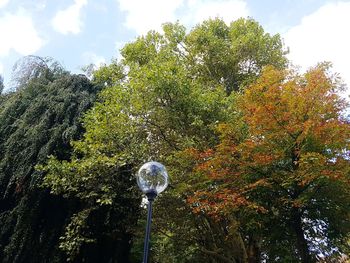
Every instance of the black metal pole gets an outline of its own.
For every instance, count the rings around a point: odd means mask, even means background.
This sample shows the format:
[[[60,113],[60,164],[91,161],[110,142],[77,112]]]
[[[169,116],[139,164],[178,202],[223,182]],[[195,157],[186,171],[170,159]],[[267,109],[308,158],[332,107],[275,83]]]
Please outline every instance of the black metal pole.
[[[149,246],[150,236],[151,227],[152,213],[152,204],[156,195],[156,193],[152,192],[148,193],[146,195],[148,199],[148,205],[147,220],[146,231],[144,244],[144,248],[143,263],[147,263],[148,261]]]

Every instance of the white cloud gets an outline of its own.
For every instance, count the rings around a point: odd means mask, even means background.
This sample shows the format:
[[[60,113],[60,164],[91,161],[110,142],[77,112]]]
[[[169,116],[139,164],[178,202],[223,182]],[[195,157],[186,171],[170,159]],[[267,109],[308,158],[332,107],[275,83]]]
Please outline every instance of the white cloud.
[[[0,75],[2,75],[4,71],[4,67],[2,63],[0,61]]]
[[[115,57],[119,62],[122,58],[122,55],[120,54],[120,50],[124,47],[125,43],[126,42],[116,41],[115,44],[115,49],[116,53]]]
[[[85,64],[94,64],[97,68],[104,64],[106,64],[106,59],[103,57],[96,54],[92,52],[84,52],[82,56],[83,60]]]
[[[330,3],[323,6],[315,12],[303,18],[300,24],[288,30],[284,37],[286,45],[290,47],[290,52],[289,57],[293,63],[299,65],[304,69],[314,65],[318,62],[329,61],[333,63],[335,71],[340,73],[341,76],[350,88],[350,54],[349,50],[350,44],[350,36],[348,33],[350,22],[350,2],[338,2],[336,3]]]
[[[43,11],[47,6],[46,0],[37,0],[35,4],[35,8],[40,11]]]
[[[6,14],[0,18],[0,31],[2,36],[3,36],[0,42],[0,56],[6,56],[9,52],[12,49],[22,55],[26,55],[35,53],[38,50],[44,45],[44,40],[40,38],[34,26],[32,19],[25,11],[21,10],[14,14]]]
[[[82,25],[81,16],[81,9],[87,4],[87,0],[74,0],[74,4],[63,10],[58,11],[55,16],[52,20],[52,24],[55,30],[63,34],[67,34],[71,33],[73,34],[77,34],[81,32]]]
[[[169,1],[161,0],[118,0],[119,2],[120,10],[127,12],[125,24],[127,28],[135,30],[137,34],[144,34],[151,29],[158,30],[160,29],[162,23],[175,20],[175,12],[182,4],[185,0],[173,0]]]
[[[0,0],[0,8],[2,8],[6,6],[9,1],[10,0]]]
[[[186,24],[192,25],[195,23],[203,22],[202,21],[209,18],[214,18],[218,17],[223,19],[227,24],[241,17],[246,17],[250,14],[246,2],[242,0],[209,0],[211,1],[205,0],[188,0],[188,6],[187,13],[185,17]]]
[[[206,19],[211,18],[219,17],[228,23],[240,17],[245,17],[249,15],[249,13],[246,2],[243,0],[173,0],[169,1],[161,0],[118,0],[121,10],[126,12],[126,20],[125,24],[127,28],[135,30],[137,34],[143,34],[152,29],[159,31],[163,22],[174,22],[177,20],[189,27]]]

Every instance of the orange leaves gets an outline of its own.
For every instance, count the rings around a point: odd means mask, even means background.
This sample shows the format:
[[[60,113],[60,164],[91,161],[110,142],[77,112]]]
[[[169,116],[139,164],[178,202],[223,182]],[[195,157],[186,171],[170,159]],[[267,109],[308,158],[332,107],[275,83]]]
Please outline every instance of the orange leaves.
[[[195,160],[207,160],[213,155],[214,151],[212,149],[208,149],[202,152],[194,148],[188,148],[183,151],[183,153],[184,155]]]
[[[192,196],[187,199],[187,202],[192,206],[194,213],[204,213],[209,215],[215,218],[219,218],[223,216],[228,213],[230,213],[234,210],[244,209],[248,209],[255,212],[261,213],[265,213],[267,212],[265,208],[249,200],[243,195],[233,190],[227,189],[223,189],[218,191],[213,190],[211,191],[198,191]]]
[[[220,142],[215,148],[200,152],[193,150],[189,150],[196,161],[194,171],[206,176],[207,181],[205,187],[196,192],[188,201],[197,213],[201,212],[217,216],[226,211],[236,211],[246,209],[257,212],[266,212],[266,207],[272,203],[276,206],[280,205],[279,200],[283,200],[289,206],[296,208],[302,208],[307,206],[310,198],[316,196],[317,185],[326,185],[332,181],[349,184],[350,158],[345,156],[345,152],[349,153],[350,145],[350,124],[342,119],[341,112],[346,106],[344,102],[336,93],[338,86],[327,73],[327,69],[321,65],[301,76],[285,71],[279,71],[267,66],[258,82],[250,87],[239,97],[237,111],[241,113],[242,119],[219,125]]]
[[[321,133],[325,123],[332,122],[340,118],[341,111],[345,109],[348,105],[335,93],[338,89],[337,82],[332,81],[327,74],[327,69],[322,65],[311,70],[304,76],[289,75],[285,70],[281,72],[269,67],[265,69],[262,76],[256,84],[252,85],[242,97],[240,103],[246,121],[249,125],[251,134],[263,136],[267,139],[273,141],[290,137],[293,139],[300,136],[299,141],[303,141],[306,137]]]
[[[213,156],[214,151],[212,149],[208,149],[205,151],[200,153],[199,156],[200,159],[204,159],[205,160]]]
[[[306,153],[301,156],[297,173],[299,177],[295,177],[297,178],[300,186],[305,186],[320,179],[325,179],[345,183],[349,182],[348,173],[350,165],[349,160],[344,159],[342,156],[334,157],[332,160],[323,155],[319,153]]]

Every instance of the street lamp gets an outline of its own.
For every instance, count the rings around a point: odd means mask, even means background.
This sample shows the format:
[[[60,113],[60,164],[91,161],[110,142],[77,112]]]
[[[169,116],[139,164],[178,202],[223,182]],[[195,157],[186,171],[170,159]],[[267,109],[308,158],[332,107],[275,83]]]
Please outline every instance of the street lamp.
[[[158,162],[148,162],[144,164],[139,170],[137,174],[137,183],[142,192],[145,194],[148,200],[148,205],[147,222],[145,238],[144,244],[144,248],[143,263],[147,263],[148,259],[150,232],[152,212],[152,204],[154,200],[158,194],[165,190],[168,184],[168,175],[165,166]]]

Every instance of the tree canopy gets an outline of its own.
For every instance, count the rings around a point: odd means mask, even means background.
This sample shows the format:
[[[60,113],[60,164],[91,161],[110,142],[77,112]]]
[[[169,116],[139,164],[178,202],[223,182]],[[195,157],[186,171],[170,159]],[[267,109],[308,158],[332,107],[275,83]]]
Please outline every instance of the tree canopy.
[[[253,242],[256,257],[260,260],[291,262],[314,262],[324,257],[331,259],[349,253],[348,246],[350,231],[349,213],[350,209],[349,180],[350,158],[350,122],[343,115],[347,105],[344,100],[339,97],[338,92],[343,87],[336,77],[329,74],[327,64],[321,64],[301,76],[287,71],[280,71],[270,67],[265,68],[261,77],[245,91],[238,101],[238,108],[242,116],[242,124],[238,125],[237,120],[218,125],[221,135],[219,144],[213,148],[202,152],[193,151],[193,157],[198,161],[195,170],[207,179],[207,186],[196,192],[189,200],[196,212],[209,214],[221,220],[232,217],[239,222],[240,230],[246,239],[247,247]],[[242,133],[242,125],[246,126]]]
[[[53,262],[62,262],[66,256],[58,249],[57,243],[69,218],[75,210],[78,205],[74,200],[63,200],[63,198],[50,195],[48,190],[40,188],[42,174],[34,169],[35,165],[46,162],[47,156],[53,154],[61,159],[69,159],[72,148],[69,141],[79,139],[83,131],[80,118],[87,109],[92,106],[98,88],[90,83],[87,77],[69,74],[61,68],[52,68],[47,70],[46,74],[38,74],[31,77],[21,84],[21,88],[1,95],[0,106],[0,254],[1,262],[44,262],[48,258]],[[41,71],[32,65],[31,71]]]
[[[51,60],[30,57],[16,76],[18,84],[13,92],[0,96],[0,163],[1,223],[0,256],[7,262],[20,262],[48,258],[54,262],[139,262],[141,258],[145,219],[141,192],[137,188],[134,175],[143,162],[154,160],[165,163],[170,175],[170,187],[156,199],[153,229],[151,262],[201,262],[216,263],[297,262],[336,261],[349,252],[350,216],[349,162],[350,124],[342,112],[349,106],[337,94],[344,87],[337,75],[331,75],[328,63],[319,64],[303,75],[288,68],[287,52],[279,35],[269,35],[254,19],[240,19],[227,25],[220,19],[209,19],[188,31],[178,23],[164,23],[162,32],[151,31],[124,46],[121,61],[115,60],[93,72],[91,83],[85,76],[70,75]],[[52,212],[47,212],[50,207],[57,208]]]
[[[91,212],[104,208],[109,209],[117,209],[126,219],[111,227],[116,230],[135,235],[137,219],[141,195],[137,189],[132,175],[142,163],[148,160],[158,160],[167,164],[174,176],[178,171],[185,176],[184,165],[177,167],[175,161],[177,155],[187,148],[194,147],[204,149],[218,144],[217,124],[227,120],[232,113],[231,108],[237,92],[256,79],[265,65],[271,64],[278,68],[283,68],[287,62],[279,35],[269,36],[256,21],[241,19],[227,26],[221,19],[207,20],[186,34],[185,28],[179,24],[164,24],[164,33],[151,32],[126,45],[121,51],[123,58],[120,63],[114,61],[111,65],[103,67],[94,73],[94,82],[107,85],[100,95],[98,103],[85,115],[84,122],[86,132],[83,139],[73,143],[75,153],[71,160],[62,162],[52,157],[47,166],[42,168],[46,172],[45,183],[53,193],[80,198],[86,205],[77,216],[83,220],[72,220],[72,228],[79,230],[72,239],[68,228],[61,245],[72,258],[79,254],[79,247],[89,242],[99,242],[89,235],[89,226],[84,219],[88,218]],[[196,243],[190,247],[195,251],[207,251],[212,258],[218,257],[219,253],[214,253],[209,247],[219,239],[204,241],[202,232],[193,228],[197,225],[205,226],[209,221],[214,225],[210,218],[204,217],[198,220],[186,204],[178,178],[172,178],[172,187],[178,189],[168,196],[164,195],[163,199],[165,203],[170,202],[180,207],[185,206],[189,215],[184,220],[192,229],[196,236]],[[178,231],[178,222],[166,220],[167,211],[158,215],[158,230],[173,224]],[[187,233],[182,232],[185,245],[194,240]],[[193,255],[200,257],[198,253],[187,251],[189,260],[194,260]],[[256,39],[249,48],[243,42],[251,43],[249,39]],[[120,173],[126,166],[130,174]],[[124,229],[127,221],[131,229]],[[225,226],[216,226],[221,232]],[[178,254],[177,260],[185,262]],[[239,252],[231,257],[239,257]],[[236,241],[230,243],[231,249]]]

